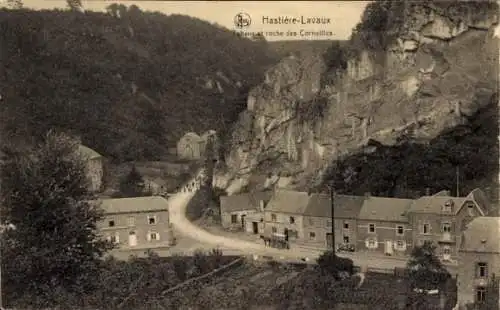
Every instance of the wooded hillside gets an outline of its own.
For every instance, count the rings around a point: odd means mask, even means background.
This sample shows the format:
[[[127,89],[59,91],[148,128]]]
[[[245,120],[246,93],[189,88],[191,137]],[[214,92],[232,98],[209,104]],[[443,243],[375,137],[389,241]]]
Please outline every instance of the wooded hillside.
[[[228,30],[198,19],[179,15],[164,15],[160,13],[142,12],[135,6],[128,8],[116,4],[108,13],[59,11],[0,10],[0,59],[4,70],[0,69],[0,93],[3,99],[0,110],[3,141],[39,136],[51,128],[61,129],[81,136],[83,143],[116,160],[156,159],[181,136],[187,131],[202,132],[211,129],[220,130],[227,127],[246,106],[246,91],[262,79],[264,69],[278,60],[278,56],[263,44],[238,37]]]

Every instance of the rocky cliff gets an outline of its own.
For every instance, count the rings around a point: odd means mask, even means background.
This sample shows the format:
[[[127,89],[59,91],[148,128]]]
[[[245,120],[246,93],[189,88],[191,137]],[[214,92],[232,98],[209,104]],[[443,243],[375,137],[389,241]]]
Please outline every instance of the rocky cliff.
[[[490,4],[470,6],[447,3],[416,2],[405,4],[402,13],[403,21],[384,49],[362,49],[348,59],[346,70],[328,71],[322,56],[311,53],[286,58],[266,73],[264,83],[254,88],[248,95],[247,108],[240,116],[233,133],[232,148],[226,159],[229,170],[219,181],[219,186],[230,187],[230,193],[251,182],[252,175],[271,172],[285,173],[294,177],[289,186],[304,188],[311,186],[336,159],[369,150],[369,145],[395,145],[404,137],[410,136],[414,142],[427,143],[447,130],[466,124],[479,111],[491,103],[497,91],[498,41],[493,32],[498,21],[496,6]],[[330,77],[326,83],[324,76]]]

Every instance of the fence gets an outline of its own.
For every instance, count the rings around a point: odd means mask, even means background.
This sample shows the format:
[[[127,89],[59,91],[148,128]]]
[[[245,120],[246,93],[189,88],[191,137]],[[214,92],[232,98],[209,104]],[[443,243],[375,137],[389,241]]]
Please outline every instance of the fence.
[[[193,278],[186,280],[186,281],[166,290],[161,293],[162,296],[180,289],[192,283],[207,280],[213,276],[221,275],[223,273],[227,271],[232,268],[235,268],[241,266],[246,259],[245,257],[240,257],[221,267],[203,275]]]

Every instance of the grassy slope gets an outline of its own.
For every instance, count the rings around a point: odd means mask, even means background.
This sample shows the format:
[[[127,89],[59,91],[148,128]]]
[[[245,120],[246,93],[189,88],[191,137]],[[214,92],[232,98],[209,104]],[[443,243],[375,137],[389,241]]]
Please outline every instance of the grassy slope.
[[[0,13],[0,57],[4,70],[0,71],[0,88],[3,99],[0,113],[3,136],[10,139],[37,136],[52,128],[59,128],[80,135],[84,142],[104,155],[122,160],[156,159],[183,134],[189,130],[200,132],[210,129],[222,129],[233,120],[246,105],[246,90],[260,81],[265,68],[277,61],[278,57],[261,44],[237,37],[229,31],[187,16],[131,11],[123,13],[122,18],[116,18],[106,14],[89,12],[82,14],[64,11],[2,11]],[[207,79],[220,82],[225,93],[220,93],[215,89],[203,89]],[[219,71],[228,79],[217,77]],[[243,85],[239,88],[235,85],[238,80]]]

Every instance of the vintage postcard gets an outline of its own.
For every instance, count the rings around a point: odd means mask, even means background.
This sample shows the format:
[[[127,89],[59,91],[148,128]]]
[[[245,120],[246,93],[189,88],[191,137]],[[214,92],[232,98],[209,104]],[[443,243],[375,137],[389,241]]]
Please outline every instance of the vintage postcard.
[[[79,309],[84,310],[239,309],[422,309],[500,309],[500,257],[498,81],[499,54],[498,5],[495,1],[383,1],[152,1],[0,0],[0,309]]]

